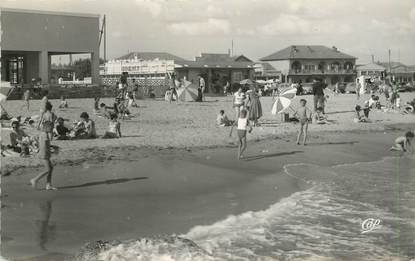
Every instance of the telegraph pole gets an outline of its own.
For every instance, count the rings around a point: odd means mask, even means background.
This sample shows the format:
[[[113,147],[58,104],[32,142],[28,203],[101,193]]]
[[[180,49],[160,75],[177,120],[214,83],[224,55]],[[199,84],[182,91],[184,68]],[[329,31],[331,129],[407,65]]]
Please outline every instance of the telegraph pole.
[[[106,41],[107,35],[106,31],[107,32],[106,22],[106,18],[105,14],[103,20],[104,26],[104,63],[107,61],[106,56]]]
[[[391,75],[391,51],[389,48],[388,52],[389,56],[388,60],[389,68],[389,72]]]

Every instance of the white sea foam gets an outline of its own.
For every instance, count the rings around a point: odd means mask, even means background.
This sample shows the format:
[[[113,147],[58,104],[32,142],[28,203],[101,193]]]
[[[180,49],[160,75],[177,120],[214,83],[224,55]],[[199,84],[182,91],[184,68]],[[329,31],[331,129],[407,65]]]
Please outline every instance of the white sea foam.
[[[404,217],[394,210],[396,201],[387,195],[395,195],[395,191],[389,191],[395,177],[389,173],[395,166],[390,166],[397,158],[385,158],[380,161],[345,164],[327,168],[315,165],[301,163],[284,166],[285,172],[289,175],[308,182],[312,181],[313,186],[307,190],[295,193],[262,211],[252,211],[232,216],[208,226],[197,226],[181,237],[191,240],[191,247],[185,242],[178,240],[166,241],[137,240],[112,247],[99,255],[99,260],[110,261],[156,260],[248,260],[261,260],[265,261],[278,260],[390,260],[394,258],[400,260],[410,259],[414,247],[403,239],[403,244],[398,243],[401,237],[405,238],[414,228],[413,218]],[[361,225],[366,218],[378,218],[382,221],[380,227],[368,233],[362,234]],[[414,198],[411,179],[401,188],[407,192],[401,196],[406,200]],[[402,177],[408,171],[404,162]],[[415,209],[404,205],[411,214]],[[372,184],[365,184],[369,177]],[[401,211],[406,208],[398,207]],[[378,195],[384,195],[384,199]]]

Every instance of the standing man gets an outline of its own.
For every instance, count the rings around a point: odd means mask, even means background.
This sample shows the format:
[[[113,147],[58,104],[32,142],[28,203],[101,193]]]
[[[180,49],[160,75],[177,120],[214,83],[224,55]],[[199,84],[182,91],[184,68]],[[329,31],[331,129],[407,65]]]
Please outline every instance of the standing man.
[[[28,89],[24,92],[23,97],[24,103],[22,107],[22,108],[26,107],[27,111],[28,112],[29,112],[30,106],[30,89]]]
[[[202,99],[201,101],[204,101],[205,99],[204,95],[205,89],[205,82],[204,78],[200,75],[199,76],[199,87],[201,91]]]
[[[122,74],[120,78],[120,82],[121,86],[120,85],[121,93],[123,95],[121,95],[124,99],[125,95],[125,92],[126,94],[128,83],[127,85],[128,76],[128,72],[122,72]]]
[[[228,80],[226,79],[225,78],[226,83],[223,89],[224,93],[224,96],[227,96],[228,93],[230,88],[230,84]]]
[[[362,88],[362,84],[360,83],[360,79],[357,79],[356,86],[356,90],[357,100],[361,99],[360,98],[360,93]]]
[[[322,109],[323,114],[325,113],[324,108],[324,99],[325,101],[324,93],[324,89],[326,86],[327,85],[320,80],[314,78],[312,86],[314,98],[314,112],[316,112],[318,107],[321,107]]]

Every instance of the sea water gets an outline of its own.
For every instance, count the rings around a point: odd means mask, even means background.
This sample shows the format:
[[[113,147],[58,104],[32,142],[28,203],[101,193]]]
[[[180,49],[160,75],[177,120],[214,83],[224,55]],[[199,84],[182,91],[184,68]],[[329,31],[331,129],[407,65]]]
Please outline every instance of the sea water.
[[[415,257],[415,163],[413,158],[397,157],[389,157],[375,162],[365,162],[328,167],[306,164],[285,165],[284,169],[286,174],[310,184],[310,188],[304,191],[298,192],[274,204],[262,211],[248,212],[219,221],[211,225],[195,227],[180,237],[192,242],[191,247],[180,240],[160,241],[151,239],[125,242],[101,251],[93,260],[106,260],[110,261],[127,260],[304,260],[409,260]]]

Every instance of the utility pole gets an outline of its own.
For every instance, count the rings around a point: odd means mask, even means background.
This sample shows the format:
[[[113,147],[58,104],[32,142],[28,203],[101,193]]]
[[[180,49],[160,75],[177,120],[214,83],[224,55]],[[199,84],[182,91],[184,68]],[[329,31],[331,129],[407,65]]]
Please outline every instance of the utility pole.
[[[388,54],[389,58],[388,59],[389,68],[389,72],[391,75],[391,51],[389,48],[388,52],[389,56]]]
[[[107,61],[106,56],[106,41],[107,35],[106,31],[107,32],[106,22],[106,18],[105,14],[103,20],[104,28],[104,64]]]
[[[231,51],[232,49],[231,56],[234,56],[234,42],[232,38],[232,44]]]
[[[99,45],[100,46],[101,44],[102,36],[104,36],[104,62],[106,62],[106,34],[107,36],[106,31],[107,31],[106,28],[106,16],[104,15],[101,28],[100,32]]]

